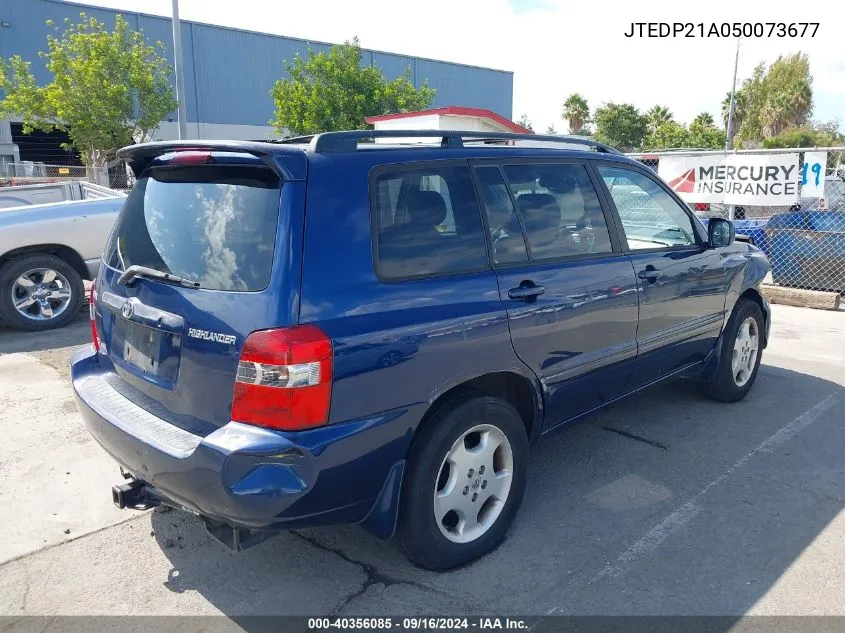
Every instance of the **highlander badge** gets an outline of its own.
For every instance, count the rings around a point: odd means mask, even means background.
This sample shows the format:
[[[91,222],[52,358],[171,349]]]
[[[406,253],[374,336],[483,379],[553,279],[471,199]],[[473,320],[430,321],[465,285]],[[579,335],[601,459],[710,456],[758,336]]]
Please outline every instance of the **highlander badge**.
[[[195,328],[188,328],[188,336],[193,338],[225,344],[232,345],[235,343],[236,339],[235,335],[229,335],[216,332],[212,332]]]

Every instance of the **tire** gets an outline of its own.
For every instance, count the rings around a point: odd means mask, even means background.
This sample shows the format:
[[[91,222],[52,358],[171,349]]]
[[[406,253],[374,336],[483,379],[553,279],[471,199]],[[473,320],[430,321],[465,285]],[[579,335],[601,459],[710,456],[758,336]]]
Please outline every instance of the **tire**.
[[[751,389],[756,379],[761,361],[763,340],[765,329],[762,312],[758,304],[752,300],[742,299],[736,305],[723,334],[720,361],[714,377],[705,383],[704,390],[710,398],[724,402],[737,402],[743,399]],[[744,337],[741,333],[747,325],[749,330],[749,344],[745,345],[743,341]],[[737,366],[733,364],[735,350],[738,355]],[[740,344],[737,348],[738,335],[740,339]]]
[[[518,412],[506,401],[494,397],[471,396],[446,404],[423,429],[414,444],[406,466],[398,530],[399,541],[408,558],[417,565],[435,571],[447,570],[473,561],[494,549],[501,543],[520,506],[525,490],[529,451],[526,430]],[[454,510],[444,514],[443,509],[450,506],[469,510],[463,531],[459,526],[461,515]],[[456,461],[446,463],[451,455]],[[436,506],[442,521],[435,514]],[[436,494],[441,501],[435,503]]]
[[[0,320],[9,326],[30,331],[43,331],[63,327],[78,316],[84,296],[83,280],[77,271],[63,259],[49,254],[31,254],[11,260],[0,269]],[[15,296],[19,301],[27,299],[26,289],[19,280],[26,278],[30,282],[34,282],[37,293],[41,282],[50,277],[53,279],[42,287],[44,294],[39,295],[40,301],[35,301],[27,307],[20,308],[28,313],[29,318],[15,307]],[[47,307],[54,316],[49,317]]]

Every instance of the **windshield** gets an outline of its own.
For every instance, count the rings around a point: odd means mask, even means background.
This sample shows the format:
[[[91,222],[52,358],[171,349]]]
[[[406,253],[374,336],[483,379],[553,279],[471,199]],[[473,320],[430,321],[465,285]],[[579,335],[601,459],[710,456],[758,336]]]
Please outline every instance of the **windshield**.
[[[271,273],[280,196],[280,181],[275,173],[265,167],[219,166],[172,166],[152,168],[144,173],[129,196],[106,251],[108,265],[120,270],[137,265],[196,281],[201,288],[229,291],[257,291],[267,287]]]

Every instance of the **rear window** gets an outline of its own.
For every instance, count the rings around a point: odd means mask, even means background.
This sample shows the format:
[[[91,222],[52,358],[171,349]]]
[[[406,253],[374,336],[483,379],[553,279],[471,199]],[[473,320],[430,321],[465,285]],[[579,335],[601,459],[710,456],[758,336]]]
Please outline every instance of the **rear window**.
[[[166,166],[146,170],[130,194],[107,251],[107,264],[122,271],[136,264],[196,281],[205,289],[229,291],[257,291],[267,287],[271,273],[280,197],[280,180],[272,170],[260,167],[206,166]]]
[[[374,189],[377,271],[384,280],[459,273],[479,270],[487,266],[487,249],[480,212],[468,167],[435,167],[393,172],[383,172],[375,178]]]

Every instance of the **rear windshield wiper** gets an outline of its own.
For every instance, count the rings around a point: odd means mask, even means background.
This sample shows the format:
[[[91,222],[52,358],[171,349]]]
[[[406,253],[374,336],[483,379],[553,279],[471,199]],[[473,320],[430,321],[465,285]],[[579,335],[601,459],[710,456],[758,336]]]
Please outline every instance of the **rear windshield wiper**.
[[[145,277],[180,284],[186,286],[195,288],[200,286],[200,282],[187,279],[182,277],[143,266],[137,265],[132,265],[123,272],[118,279],[118,283],[122,285],[128,285],[136,277]]]

